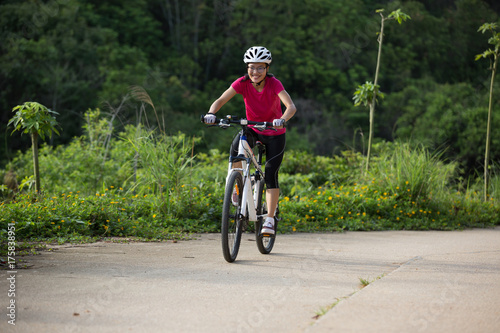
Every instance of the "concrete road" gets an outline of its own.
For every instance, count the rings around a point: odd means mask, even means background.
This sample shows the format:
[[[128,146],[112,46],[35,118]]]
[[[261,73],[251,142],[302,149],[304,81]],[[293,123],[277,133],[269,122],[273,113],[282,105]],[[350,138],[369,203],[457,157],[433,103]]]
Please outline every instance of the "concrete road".
[[[178,242],[117,244],[103,242],[92,244],[60,247],[56,250],[26,259],[33,267],[15,272],[1,271],[0,290],[1,309],[0,332],[275,332],[500,332],[500,228],[446,232],[417,232],[401,231],[279,235],[272,254],[262,256],[258,251],[252,234],[244,234],[237,262],[229,264],[222,257],[219,234],[202,234],[195,240]],[[15,326],[9,324],[11,309],[6,308],[15,300]],[[361,279],[370,282],[365,288],[360,283]],[[13,286],[15,297],[8,295]]]

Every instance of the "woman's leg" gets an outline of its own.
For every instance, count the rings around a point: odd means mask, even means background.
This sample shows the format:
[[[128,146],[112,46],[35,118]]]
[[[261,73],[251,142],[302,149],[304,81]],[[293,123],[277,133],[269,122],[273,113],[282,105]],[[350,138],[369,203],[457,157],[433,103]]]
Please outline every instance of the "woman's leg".
[[[266,192],[266,201],[268,209],[268,217],[273,218],[274,218],[279,199],[279,192],[280,192],[279,188],[275,188],[271,189],[267,189]]]
[[[285,134],[273,137],[267,137],[262,140],[266,145],[266,159],[267,159],[265,167],[266,181],[267,190],[266,191],[266,200],[268,211],[268,216],[265,225],[268,221],[274,226],[274,218],[279,199],[280,190],[279,189],[278,174],[283,158],[286,140],[285,139]],[[268,228],[264,227],[263,229],[269,230]]]

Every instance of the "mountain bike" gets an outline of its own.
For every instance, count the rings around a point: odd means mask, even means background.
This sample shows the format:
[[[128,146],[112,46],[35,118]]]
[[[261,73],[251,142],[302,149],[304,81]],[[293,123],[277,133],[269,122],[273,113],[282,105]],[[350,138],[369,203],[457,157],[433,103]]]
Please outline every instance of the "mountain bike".
[[[256,122],[233,116],[228,116],[224,118],[217,118],[214,125],[224,129],[237,125],[242,126],[242,133],[239,140],[238,155],[234,157],[230,156],[226,181],[221,223],[221,233],[223,254],[226,261],[233,262],[238,254],[242,233],[251,227],[252,221],[255,231],[257,247],[262,254],[269,254],[274,246],[279,218],[279,207],[275,213],[275,235],[261,234],[262,225],[267,214],[267,208],[265,194],[264,170],[262,168],[262,161],[265,150],[265,146],[257,140],[255,147],[257,151],[257,157],[247,141],[246,133],[250,124],[257,130],[274,129],[272,122]],[[241,167],[233,167],[236,162],[241,162]],[[200,120],[203,122],[203,115]]]

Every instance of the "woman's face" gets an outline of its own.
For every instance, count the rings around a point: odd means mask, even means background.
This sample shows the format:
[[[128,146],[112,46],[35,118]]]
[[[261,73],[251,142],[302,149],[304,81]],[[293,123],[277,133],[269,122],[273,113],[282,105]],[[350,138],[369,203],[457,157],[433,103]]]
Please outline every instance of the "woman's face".
[[[267,64],[265,63],[249,63],[247,66],[248,75],[253,83],[257,83],[263,80],[265,77],[267,73]]]

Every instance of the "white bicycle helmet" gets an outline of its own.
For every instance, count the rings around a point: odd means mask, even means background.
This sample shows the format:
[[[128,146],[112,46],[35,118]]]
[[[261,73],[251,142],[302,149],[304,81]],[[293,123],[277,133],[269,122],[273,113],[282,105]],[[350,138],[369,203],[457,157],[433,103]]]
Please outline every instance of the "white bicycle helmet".
[[[272,59],[271,53],[269,50],[262,46],[253,46],[255,47],[251,47],[245,52],[244,57],[244,59],[243,59],[245,63],[265,63],[269,65],[271,63]]]

